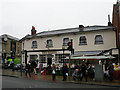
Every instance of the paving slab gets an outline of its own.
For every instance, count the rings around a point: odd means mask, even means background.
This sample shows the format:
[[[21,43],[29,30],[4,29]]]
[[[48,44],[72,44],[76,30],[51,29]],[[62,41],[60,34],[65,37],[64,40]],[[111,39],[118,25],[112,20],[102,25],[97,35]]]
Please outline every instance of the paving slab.
[[[85,82],[84,78],[82,81],[74,81],[72,77],[70,77],[70,81],[68,77],[67,76],[67,81],[62,81],[62,78],[64,77],[60,76],[56,76],[56,81],[55,82],[71,83],[82,84],[98,85],[109,86],[116,87],[120,87],[120,80],[115,80],[112,82],[111,82],[108,80],[100,82],[94,80],[88,79],[88,82]],[[22,76],[21,77],[21,72],[19,71],[13,71],[10,69],[2,69],[2,74],[3,76],[7,76],[21,78],[30,79],[39,80],[52,81],[52,75],[41,75],[39,72],[36,76],[34,73],[31,73],[31,77],[26,77],[24,72],[23,74],[22,72]]]

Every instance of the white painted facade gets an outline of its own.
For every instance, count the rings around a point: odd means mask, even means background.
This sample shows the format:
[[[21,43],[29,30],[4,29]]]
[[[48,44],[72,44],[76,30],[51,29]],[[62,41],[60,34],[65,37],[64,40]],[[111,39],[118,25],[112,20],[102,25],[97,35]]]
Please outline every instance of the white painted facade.
[[[75,50],[76,51],[80,51],[78,50],[85,51],[89,51],[93,50],[91,51],[98,50],[103,50],[112,48],[116,48],[116,33],[113,31],[106,31],[108,32],[104,31],[100,31],[96,32],[87,32],[83,34],[71,35],[73,34],[69,35],[66,35],[68,34],[59,36],[54,36],[42,38],[34,38],[27,40],[26,40],[21,43],[24,43],[24,49],[27,50],[33,50],[32,47],[31,49],[32,45],[32,41],[37,41],[37,43],[38,47],[35,49],[34,50],[43,50],[47,50],[46,46],[45,42],[46,44],[46,40],[50,38],[51,40],[52,38],[53,43],[53,47],[50,48],[53,49],[62,49],[63,39],[63,38],[68,37],[70,38],[68,39],[73,39],[73,46]],[[94,43],[95,39],[95,35],[102,35],[103,37],[104,44],[95,45]],[[79,39],[81,35],[85,35],[87,38],[87,45],[81,45],[80,47],[79,43]]]
[[[83,32],[77,33],[73,34],[75,33],[67,34],[69,33],[58,35],[51,36],[41,37],[43,38],[39,37],[36,37],[28,39],[23,40],[22,43],[22,49],[23,51],[23,46],[25,51],[26,49],[27,51],[32,50],[48,50],[48,48],[46,48],[46,42],[49,38],[50,39],[53,41],[53,47],[50,47],[49,50],[54,49],[54,50],[61,49],[62,49],[63,43],[63,38],[66,38],[73,39],[73,44],[74,52],[83,51],[102,51],[107,50],[112,48],[116,48],[116,32],[112,29],[108,30],[99,30],[95,31]],[[63,52],[64,51],[47,51],[45,52],[28,52],[28,54],[26,55],[28,55],[27,59],[29,62],[30,58],[30,55],[36,55],[34,54],[38,55],[37,59],[39,60],[40,59],[39,55],[46,54],[44,55],[51,54],[53,55],[52,59],[52,63],[54,63],[55,59],[55,54],[63,54]],[[95,36],[97,35],[101,35],[103,39],[103,44],[95,44]],[[84,36],[86,37],[87,45],[79,45],[79,42],[80,36]],[[31,48],[32,46],[32,41],[37,41],[37,48]],[[22,55],[22,61],[24,61],[25,63],[24,55]],[[64,53],[67,54],[65,53],[69,54],[70,52],[71,51],[65,51]],[[23,45],[24,42],[24,46]],[[65,48],[67,48],[66,46]]]

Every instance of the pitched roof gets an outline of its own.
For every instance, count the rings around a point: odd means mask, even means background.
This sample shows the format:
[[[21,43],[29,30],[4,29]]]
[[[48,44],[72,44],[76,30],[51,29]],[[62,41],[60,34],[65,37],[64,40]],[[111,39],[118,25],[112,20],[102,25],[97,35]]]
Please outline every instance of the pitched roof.
[[[27,35],[20,40],[29,39],[35,37],[42,37],[49,36],[58,35],[72,33],[85,32],[97,31],[104,30],[111,30],[112,29],[113,31],[114,27],[112,26],[86,26],[88,27],[78,28],[80,27],[75,28],[71,28],[63,29],[48,31],[45,31],[38,33],[37,34],[32,36],[33,35]]]
[[[13,40],[19,41],[19,39],[10,35],[6,34],[4,34],[0,36],[0,38],[2,38],[6,37]]]

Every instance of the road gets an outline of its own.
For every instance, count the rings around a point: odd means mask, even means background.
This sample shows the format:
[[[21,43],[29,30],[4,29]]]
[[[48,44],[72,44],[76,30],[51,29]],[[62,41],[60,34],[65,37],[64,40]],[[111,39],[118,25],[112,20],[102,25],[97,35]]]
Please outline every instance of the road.
[[[78,84],[71,83],[61,82],[46,81],[35,80],[29,79],[18,78],[5,76],[2,76],[2,88],[112,88],[114,87],[102,86],[96,85],[92,85]]]

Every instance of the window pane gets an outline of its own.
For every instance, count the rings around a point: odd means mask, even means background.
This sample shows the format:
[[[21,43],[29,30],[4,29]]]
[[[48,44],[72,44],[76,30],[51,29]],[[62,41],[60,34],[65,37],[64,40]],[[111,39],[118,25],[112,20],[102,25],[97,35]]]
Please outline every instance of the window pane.
[[[38,59],[36,58],[39,56],[35,55],[30,55],[30,61],[34,61]]]
[[[96,35],[95,40],[95,44],[103,44],[103,39],[101,35]]]
[[[46,55],[41,55],[39,56],[40,62],[41,63],[46,63]]]
[[[53,44],[51,39],[47,40],[47,47],[53,47]]]
[[[69,38],[64,38],[63,41],[63,45],[66,46],[67,46],[68,42],[69,42]]]
[[[65,55],[61,54],[55,54],[55,62],[59,62],[59,63],[63,62],[63,58],[65,58],[69,56],[69,54],[63,54]],[[65,60],[64,59],[64,61],[65,61]]]
[[[86,45],[87,44],[86,37],[85,36],[81,36],[80,39],[80,43],[78,44],[82,45]]]
[[[32,48],[37,48],[37,41],[33,41],[32,44]]]

